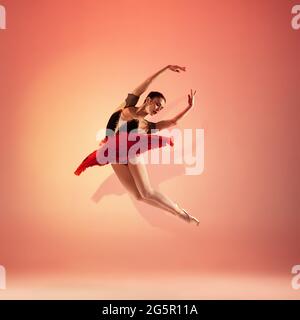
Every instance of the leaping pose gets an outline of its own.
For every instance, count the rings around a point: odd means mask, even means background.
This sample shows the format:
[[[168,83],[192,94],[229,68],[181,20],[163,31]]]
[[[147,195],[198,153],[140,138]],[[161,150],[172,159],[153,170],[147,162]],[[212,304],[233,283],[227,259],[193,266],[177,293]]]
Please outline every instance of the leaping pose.
[[[159,130],[157,131],[176,125],[179,120],[193,107],[196,91],[191,91],[188,95],[188,105],[178,114],[172,118],[154,123],[145,119],[146,116],[156,114],[164,108],[166,103],[166,99],[162,93],[155,91],[151,91],[147,96],[143,103],[139,106],[136,105],[140,97],[147,89],[154,79],[164,71],[169,70],[176,72],[186,71],[186,67],[181,67],[177,65],[168,65],[151,76],[129,93],[125,101],[117,108],[108,121],[107,128],[114,132],[114,137],[119,137],[122,126],[126,125],[126,130],[128,134],[131,130],[137,130],[142,134],[151,136],[151,129]],[[187,222],[199,224],[199,220],[191,215],[168,197],[159,191],[154,189],[151,185],[145,164],[141,161],[129,162],[125,163],[111,163],[112,168],[123,185],[135,199],[139,200],[172,213]],[[88,167],[96,165],[102,165],[97,160],[97,150],[88,155],[83,161],[74,173],[78,175]],[[159,136],[159,148],[169,142],[172,146],[172,141],[167,141],[165,137]],[[102,141],[101,146],[105,146],[108,136]],[[149,145],[148,149],[153,148]]]

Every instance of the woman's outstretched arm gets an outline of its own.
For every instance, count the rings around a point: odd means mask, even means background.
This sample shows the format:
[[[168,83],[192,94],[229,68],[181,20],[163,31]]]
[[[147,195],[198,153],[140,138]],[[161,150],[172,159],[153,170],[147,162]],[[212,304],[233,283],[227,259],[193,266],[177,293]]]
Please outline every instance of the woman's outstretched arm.
[[[185,67],[181,67],[177,65],[169,65],[161,69],[149,77],[131,92],[132,93],[138,96],[139,96],[144,93],[155,78],[166,70],[170,69],[171,70],[175,72],[180,72],[180,70],[185,71],[186,71],[186,69]]]
[[[148,78],[131,92],[133,94],[137,96],[139,96],[143,94],[147,89],[154,79],[163,72],[168,69],[175,72],[180,72],[180,70],[185,71],[186,71],[186,67],[181,67],[177,65],[168,65],[152,75]],[[124,106],[125,108],[126,103],[124,100],[115,110],[116,111],[122,109]]]
[[[163,120],[156,123],[156,129],[161,130],[176,125],[178,121],[179,120],[184,117],[185,114],[193,107],[194,103],[194,97],[196,93],[196,89],[194,93],[193,92],[191,88],[191,94],[188,94],[188,106],[182,111],[174,117],[170,119],[166,120]]]

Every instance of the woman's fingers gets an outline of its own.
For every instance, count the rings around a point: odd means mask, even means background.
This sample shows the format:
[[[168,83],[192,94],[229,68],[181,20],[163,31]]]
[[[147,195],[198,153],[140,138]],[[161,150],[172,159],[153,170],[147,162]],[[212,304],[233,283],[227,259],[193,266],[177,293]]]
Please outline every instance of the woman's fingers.
[[[168,68],[173,71],[175,72],[186,71],[186,67],[182,67],[178,65],[169,65]]]

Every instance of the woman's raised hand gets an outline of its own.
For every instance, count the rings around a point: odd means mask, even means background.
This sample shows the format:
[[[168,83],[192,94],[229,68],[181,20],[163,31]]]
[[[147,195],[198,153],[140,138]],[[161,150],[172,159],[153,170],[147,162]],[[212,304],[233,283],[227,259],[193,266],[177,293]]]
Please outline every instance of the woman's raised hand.
[[[186,67],[182,67],[177,65],[168,65],[168,69],[169,69],[175,72],[186,71]]]
[[[194,93],[191,88],[191,92],[192,93],[188,94],[188,104],[190,108],[192,108],[194,104],[196,91],[195,89]]]

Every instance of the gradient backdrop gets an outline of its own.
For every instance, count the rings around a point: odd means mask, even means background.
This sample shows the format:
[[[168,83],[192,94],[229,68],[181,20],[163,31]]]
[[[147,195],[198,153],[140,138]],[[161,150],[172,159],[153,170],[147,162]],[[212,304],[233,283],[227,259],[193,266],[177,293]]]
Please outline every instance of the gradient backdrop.
[[[265,297],[300,298],[300,291],[291,289],[291,266],[300,263],[299,182],[300,32],[291,28],[291,8],[297,1],[183,0],[170,1],[118,0],[113,1],[79,0],[1,0],[7,11],[7,28],[0,33],[1,178],[0,262],[5,267],[7,274],[7,290],[0,293],[5,297],[12,289],[11,297],[32,297],[18,292],[25,280],[39,276],[41,288],[46,291],[51,277],[90,279],[153,279],[153,297],[174,297],[174,292],[181,292],[181,298],[189,298],[191,293],[176,287],[176,279],[184,276],[206,279],[206,289],[199,284],[193,288],[194,298],[223,297],[256,297],[265,289]],[[97,148],[96,134],[106,123],[113,110],[125,99],[127,94],[149,76],[168,64],[177,64],[187,67],[186,73],[175,73],[169,70],[155,80],[139,101],[138,106],[150,90],[162,91],[167,99],[167,107],[155,120],[174,115],[187,105],[187,95],[191,88],[197,90],[195,108],[179,123],[178,128],[203,128],[205,137],[205,168],[200,176],[186,176],[183,165],[149,166],[149,175],[154,185],[201,220],[199,229],[155,208],[134,201],[116,179],[110,166],[89,168],[79,178],[72,173],[86,155]],[[175,277],[169,284],[170,294],[161,295],[155,284],[156,276],[164,280],[164,275]],[[111,295],[103,289],[103,297],[132,297],[115,284],[114,290],[108,281]],[[249,281],[255,276],[262,288],[246,290],[246,280],[236,283],[238,276]],[[277,289],[262,285],[271,276],[273,280],[284,278]],[[147,288],[139,282],[140,298],[147,297]],[[222,283],[208,281],[217,277],[228,280]],[[80,297],[80,288],[71,280]],[[96,288],[93,297],[100,298]]]

